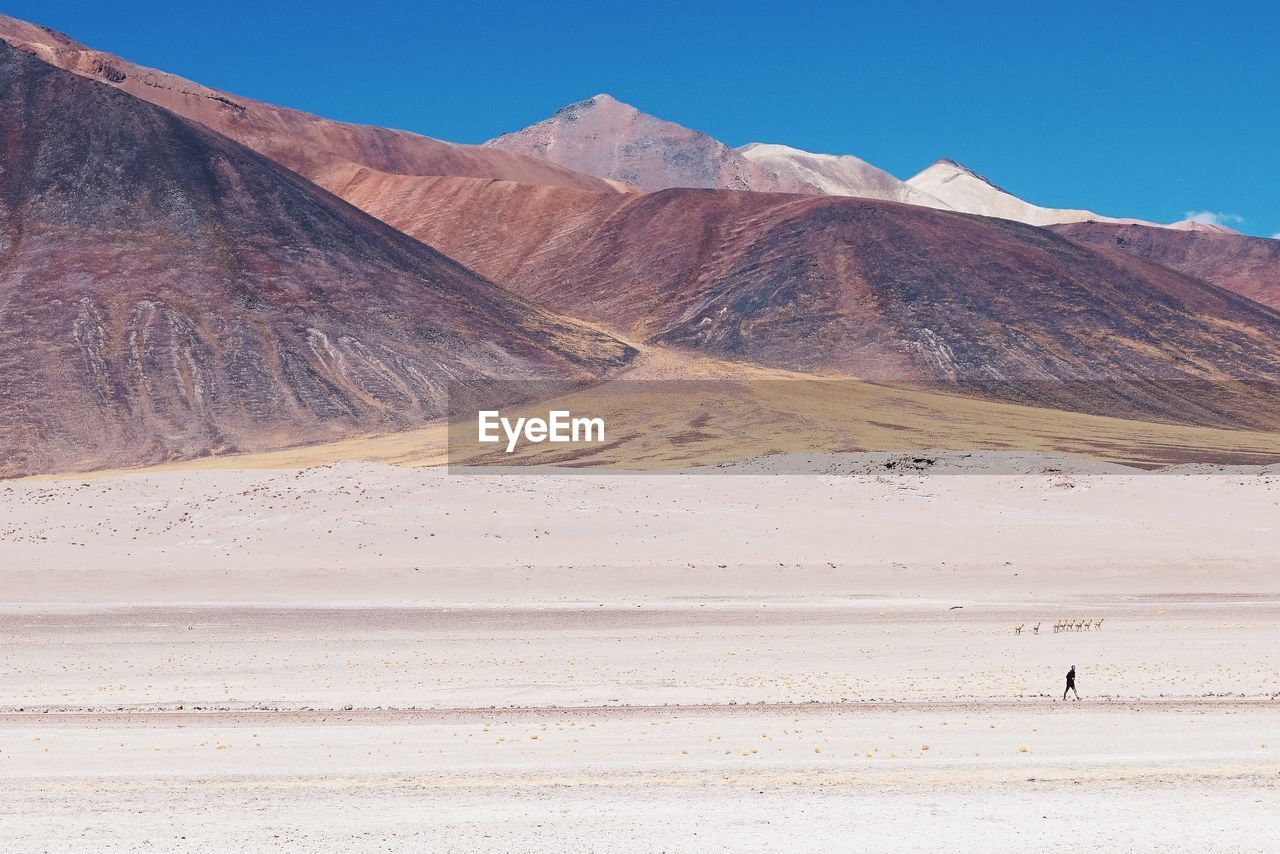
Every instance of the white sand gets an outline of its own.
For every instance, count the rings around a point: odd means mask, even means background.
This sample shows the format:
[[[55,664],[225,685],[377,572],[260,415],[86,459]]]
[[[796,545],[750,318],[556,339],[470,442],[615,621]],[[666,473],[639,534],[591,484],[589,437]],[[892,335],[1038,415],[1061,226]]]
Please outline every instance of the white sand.
[[[1067,841],[1118,851],[1266,851],[1280,848],[1280,644],[1280,479],[1275,474],[775,477],[463,476],[360,464],[306,472],[146,473],[89,480],[0,483],[0,838],[7,850],[180,851],[559,851],[1024,850]],[[1078,666],[1081,702],[1060,700],[1065,669]],[[1104,620],[1098,631],[1051,632],[1064,618]]]

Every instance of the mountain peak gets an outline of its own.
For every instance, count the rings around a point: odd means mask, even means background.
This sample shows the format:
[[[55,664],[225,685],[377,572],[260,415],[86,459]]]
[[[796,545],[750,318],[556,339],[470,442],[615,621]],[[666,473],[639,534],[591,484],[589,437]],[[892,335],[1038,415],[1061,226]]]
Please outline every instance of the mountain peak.
[[[620,107],[637,113],[641,111],[623,102],[606,93],[598,93],[590,97],[564,106],[554,112],[553,117],[572,112],[600,108],[613,108]]]
[[[822,193],[829,195],[879,199],[942,209],[950,207],[926,193],[916,189],[887,172],[872,165],[853,155],[814,153],[782,144],[752,142],[737,149],[738,154],[786,179],[812,186]]]
[[[941,200],[954,210],[979,215],[1011,220],[1038,226],[1065,223],[1093,221],[1102,222],[1140,222],[1136,220],[1123,220],[1105,216],[1086,210],[1049,208],[1027,202],[997,185],[979,173],[952,159],[942,157],[906,182],[911,186]]]
[[[655,121],[661,121],[606,93],[598,93],[588,98],[568,104],[556,110],[550,117],[532,126],[533,127],[555,122],[574,123],[588,116],[608,117],[600,120],[618,122],[646,118]],[[501,139],[511,134],[504,134],[496,139]]]
[[[523,129],[496,137],[484,145],[547,160],[581,173],[620,182],[651,191],[678,187],[804,193],[815,193],[817,188],[781,177],[706,134],[648,114],[605,93],[563,107],[548,118]]]
[[[1165,227],[1173,230],[1195,232],[1233,235],[1241,235],[1241,232],[1219,223],[1210,223],[1195,219],[1185,219],[1171,224]]]
[[[960,162],[947,157],[941,157],[936,160],[920,173],[922,175],[932,170],[943,171],[962,174],[977,180],[1003,193],[1008,192],[982,174]]]
[[[839,157],[838,156],[811,152],[784,144],[778,143],[750,142],[735,149],[740,153],[747,154],[751,152],[794,155],[819,158]]]

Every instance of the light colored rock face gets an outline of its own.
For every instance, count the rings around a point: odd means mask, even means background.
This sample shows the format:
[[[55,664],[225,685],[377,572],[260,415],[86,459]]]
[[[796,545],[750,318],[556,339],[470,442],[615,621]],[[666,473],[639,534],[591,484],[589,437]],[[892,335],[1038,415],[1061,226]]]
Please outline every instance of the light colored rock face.
[[[1046,208],[1024,201],[1002,189],[961,164],[948,159],[940,159],[906,182],[912,187],[942,201],[951,208],[961,212],[1012,220],[1038,226],[1065,223],[1090,221],[1122,223],[1142,223],[1140,220],[1108,217],[1084,210]]]
[[[829,195],[879,199],[941,209],[951,209],[948,204],[902,181],[891,174],[852,155],[836,155],[812,153],[781,144],[751,143],[736,149],[744,157],[785,179],[814,186],[822,193]]]
[[[822,190],[804,181],[775,174],[706,134],[651,116],[602,93],[561,109],[550,118],[526,128],[491,139],[485,146],[540,158],[581,173],[622,182],[651,191],[672,188],[723,189],[817,194]]]

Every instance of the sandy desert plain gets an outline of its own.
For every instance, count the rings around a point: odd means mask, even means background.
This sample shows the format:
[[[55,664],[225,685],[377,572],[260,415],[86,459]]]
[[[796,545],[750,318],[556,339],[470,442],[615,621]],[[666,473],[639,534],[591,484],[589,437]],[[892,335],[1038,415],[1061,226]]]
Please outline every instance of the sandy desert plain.
[[[1029,850],[1065,843],[1108,851],[1265,851],[1280,848],[1280,575],[1280,470],[1274,466],[1161,474],[1037,455],[939,454],[935,474],[885,467],[892,455],[825,455],[760,462],[746,474],[451,474],[443,468],[328,460],[315,450],[145,470],[11,481],[0,485],[0,565],[5,579],[0,629],[0,836],[7,851],[542,851]],[[1064,673],[1077,666],[1081,700],[1061,700]],[[1093,631],[1052,631],[1065,619],[1103,621]],[[383,441],[368,456],[401,454]]]

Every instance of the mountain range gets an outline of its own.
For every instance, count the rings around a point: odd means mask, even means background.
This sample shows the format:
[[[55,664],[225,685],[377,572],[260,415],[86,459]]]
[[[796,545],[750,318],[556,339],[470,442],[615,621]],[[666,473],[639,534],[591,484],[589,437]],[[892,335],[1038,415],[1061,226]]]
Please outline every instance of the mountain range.
[[[1018,221],[1038,226],[1089,221],[1156,226],[1141,220],[1103,216],[1086,210],[1047,208],[1021,200],[976,172],[948,158],[941,158],[906,182],[854,156],[814,153],[784,145],[752,142],[733,150],[706,134],[648,115],[604,93],[563,108],[547,119],[488,141],[485,146],[548,160],[574,171],[627,183],[649,191],[673,188],[696,188],[834,195],[879,199]],[[1164,226],[1176,230],[1236,233],[1227,227],[1186,220]]]
[[[7,142],[0,191],[0,475],[91,468],[281,447],[418,426],[444,414],[447,387],[529,377],[588,385],[620,374],[639,357],[667,350],[821,375],[925,386],[965,395],[1135,419],[1280,431],[1273,393],[1280,377],[1280,242],[1184,223],[1166,226],[1026,203],[964,166],[943,158],[906,182],[852,155],[813,154],[775,143],[735,148],[601,94],[566,107],[544,121],[476,147],[334,121],[224,93],[89,48],[62,34],[0,15],[0,133]]]
[[[628,339],[796,370],[947,387],[1004,399],[1118,416],[1175,418],[1203,423],[1276,424],[1276,414],[1251,394],[1227,404],[1215,398],[1230,380],[1280,382],[1280,313],[1228,291],[1120,252],[1081,245],[1042,228],[867,199],[679,189],[627,196],[456,178],[414,182],[365,173],[337,191],[395,227],[422,239],[541,305],[603,325]]]
[[[737,149],[743,156],[778,174],[789,175],[814,187],[822,194],[886,200],[946,210],[956,210],[953,206],[852,155],[816,154],[777,144],[750,143]]]
[[[488,148],[450,143],[401,131],[337,122],[214,90],[165,72],[139,66],[120,57],[94,50],[58,32],[0,15],[0,39],[54,66],[106,84],[203,125],[263,154],[312,181],[325,170],[352,164],[400,174],[468,176],[597,189],[610,189],[609,182],[559,167],[550,162]]]

